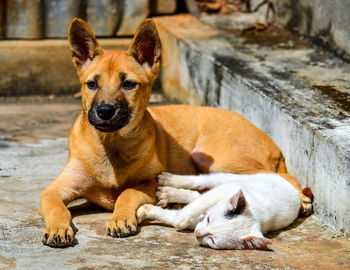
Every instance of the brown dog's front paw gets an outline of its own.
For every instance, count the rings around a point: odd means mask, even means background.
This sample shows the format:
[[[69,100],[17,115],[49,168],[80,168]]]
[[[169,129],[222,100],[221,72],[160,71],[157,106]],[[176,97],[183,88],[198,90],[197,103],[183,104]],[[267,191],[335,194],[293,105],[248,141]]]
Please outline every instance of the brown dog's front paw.
[[[43,234],[42,241],[44,245],[47,245],[53,247],[61,247],[68,246],[72,245],[74,237],[74,233],[70,225],[66,225],[60,226],[57,225],[53,226],[47,226],[44,231]]]
[[[106,222],[106,234],[111,236],[114,237],[126,237],[135,234],[137,231],[137,226],[136,217],[134,216],[131,217],[121,216],[116,217],[112,215]]]

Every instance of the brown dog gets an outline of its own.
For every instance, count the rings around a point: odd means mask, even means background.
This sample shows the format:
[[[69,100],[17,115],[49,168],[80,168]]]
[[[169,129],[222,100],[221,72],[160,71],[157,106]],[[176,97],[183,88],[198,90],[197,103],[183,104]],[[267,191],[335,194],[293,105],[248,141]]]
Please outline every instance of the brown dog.
[[[155,25],[151,20],[143,21],[127,51],[106,51],[102,50],[89,27],[83,20],[73,19],[69,29],[69,40],[73,56],[73,63],[77,69],[82,87],[82,110],[71,129],[69,137],[69,159],[61,174],[42,192],[39,212],[45,220],[46,228],[43,234],[43,243],[52,246],[72,245],[74,234],[70,225],[71,215],[66,205],[75,199],[83,197],[113,212],[106,224],[106,234],[115,237],[124,237],[135,233],[137,229],[135,213],[138,207],[146,203],[155,203],[156,177],[162,171],[180,174],[192,174],[216,172],[246,173],[275,172],[281,174],[299,190],[305,212],[311,209],[310,200],[303,195],[297,182],[287,171],[281,151],[268,136],[241,116],[227,110],[205,107],[199,107],[182,105],[166,106],[147,109],[152,83],[158,72],[160,63],[161,45]]]

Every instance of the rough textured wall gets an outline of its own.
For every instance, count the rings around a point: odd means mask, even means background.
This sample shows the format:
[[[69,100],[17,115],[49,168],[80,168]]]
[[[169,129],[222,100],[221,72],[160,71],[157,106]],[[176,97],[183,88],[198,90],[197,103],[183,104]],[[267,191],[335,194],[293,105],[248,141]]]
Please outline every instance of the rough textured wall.
[[[311,38],[315,42],[327,47],[346,59],[350,61],[350,1],[348,0],[274,0],[275,13],[276,15],[275,20],[288,28],[296,31],[301,34]]]
[[[139,25],[150,13],[150,5],[157,7],[153,0],[53,0],[0,0],[0,38],[15,39],[61,38],[66,38],[69,24],[74,17],[79,17],[87,21],[94,31],[97,36],[111,37],[112,36],[128,36],[133,34]],[[167,2],[173,2],[176,0],[167,0]]]
[[[93,30],[96,35],[101,37],[124,36],[129,36],[133,35],[139,24],[150,15],[169,14],[174,14],[177,10],[177,0],[74,0],[0,0],[0,38],[15,39],[63,38],[67,37],[67,30],[70,23],[75,16],[86,20]]]
[[[51,40],[29,41],[7,40],[0,42],[0,74],[4,74],[0,80],[0,96],[38,95],[49,95],[51,94],[60,95],[76,93],[80,88],[80,82],[71,60],[71,53],[67,40]],[[116,39],[99,39],[99,43],[104,49],[111,50],[126,50],[132,40],[130,38],[120,38]]]

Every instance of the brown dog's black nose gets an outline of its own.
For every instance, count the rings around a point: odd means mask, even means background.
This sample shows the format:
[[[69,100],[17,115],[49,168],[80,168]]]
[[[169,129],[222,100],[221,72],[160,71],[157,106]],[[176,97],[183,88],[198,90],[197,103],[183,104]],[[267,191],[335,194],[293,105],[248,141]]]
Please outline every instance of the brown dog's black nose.
[[[98,105],[96,110],[97,114],[100,118],[104,120],[108,120],[112,119],[115,114],[116,110],[114,106],[113,105],[105,104],[100,104],[102,105]]]

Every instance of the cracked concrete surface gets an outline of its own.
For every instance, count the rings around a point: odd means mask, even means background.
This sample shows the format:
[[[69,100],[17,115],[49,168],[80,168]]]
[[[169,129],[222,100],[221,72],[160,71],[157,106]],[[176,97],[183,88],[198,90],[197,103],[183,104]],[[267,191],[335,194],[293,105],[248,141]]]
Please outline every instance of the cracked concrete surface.
[[[0,269],[164,269],[334,269],[350,269],[350,243],[349,239],[323,225],[314,217],[296,220],[289,228],[266,235],[273,240],[267,249],[259,250],[236,251],[232,250],[221,251],[200,247],[191,232],[181,232],[154,222],[144,224],[137,235],[128,238],[118,239],[105,236],[104,222],[110,214],[99,207],[79,203],[71,207],[74,225],[77,229],[75,246],[61,249],[50,248],[41,244],[41,234],[44,228],[44,224],[37,211],[41,191],[53,180],[64,166],[67,156],[67,134],[72,123],[80,108],[79,101],[68,98],[47,99],[43,98],[23,98],[19,100],[14,99],[0,100],[0,184]]]

